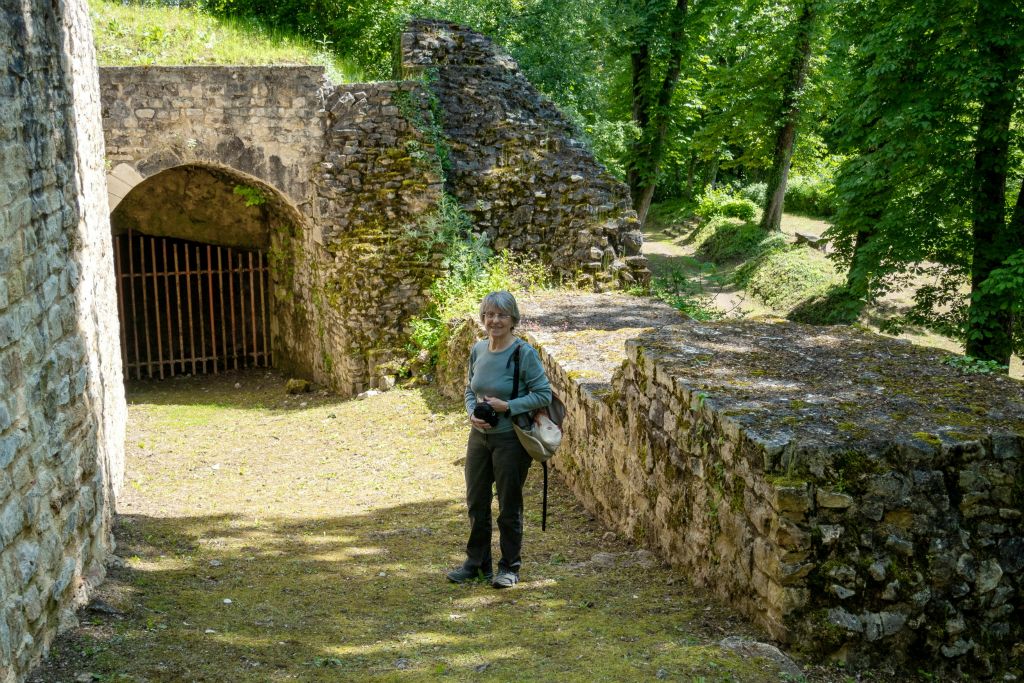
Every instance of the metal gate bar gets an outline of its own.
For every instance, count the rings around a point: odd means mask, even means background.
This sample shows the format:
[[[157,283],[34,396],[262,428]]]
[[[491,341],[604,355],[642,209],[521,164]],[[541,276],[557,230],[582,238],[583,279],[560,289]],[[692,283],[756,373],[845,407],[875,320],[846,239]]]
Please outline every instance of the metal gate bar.
[[[126,377],[149,378],[191,374],[217,373],[228,368],[271,367],[273,358],[269,333],[269,303],[266,291],[269,268],[265,254],[257,251],[242,251],[170,238],[156,238],[131,231],[115,237],[115,259],[122,356]]]

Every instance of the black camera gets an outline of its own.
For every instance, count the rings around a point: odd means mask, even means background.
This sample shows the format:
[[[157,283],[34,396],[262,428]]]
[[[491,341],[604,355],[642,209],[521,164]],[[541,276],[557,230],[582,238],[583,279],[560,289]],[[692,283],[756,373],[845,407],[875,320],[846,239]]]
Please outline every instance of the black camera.
[[[499,418],[498,414],[492,406],[486,402],[479,402],[474,406],[473,416],[478,419],[486,422],[492,427],[497,425]]]

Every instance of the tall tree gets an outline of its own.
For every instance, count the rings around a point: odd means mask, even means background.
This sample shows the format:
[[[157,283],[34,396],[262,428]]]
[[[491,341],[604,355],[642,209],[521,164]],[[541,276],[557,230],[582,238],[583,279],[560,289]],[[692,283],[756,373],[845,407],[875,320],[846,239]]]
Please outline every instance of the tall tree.
[[[1009,308],[1000,305],[999,296],[980,287],[1012,252],[1024,246],[1024,233],[1018,220],[1006,224],[1006,188],[1009,163],[1011,121],[1019,98],[1024,46],[1024,10],[1019,3],[1005,0],[979,0],[974,28],[977,37],[978,67],[980,73],[978,98],[980,106],[975,143],[974,166],[972,189],[973,246],[971,276],[972,294],[967,320],[966,351],[968,355],[1008,364],[1012,351],[1013,316]],[[1018,197],[1018,210],[1024,200]]]
[[[836,182],[841,206],[831,233],[839,249],[837,255],[852,264],[851,279],[869,299],[907,281],[910,276],[933,275],[932,283],[917,289],[915,307],[908,320],[927,323],[966,340],[968,354],[1006,364],[1015,343],[1013,308],[1007,305],[1008,288],[985,285],[1022,245],[1021,231],[1006,205],[1009,179],[1021,176],[1021,160],[1009,154],[1021,142],[1021,127],[1013,124],[1020,111],[1022,61],[1024,57],[1024,2],[1017,0],[861,0],[845,8],[843,41],[836,46],[847,58],[848,77],[840,96],[834,131],[843,151],[853,155]]]
[[[799,13],[795,22],[794,40],[792,48],[792,56],[782,83],[782,98],[778,115],[772,161],[767,180],[766,197],[760,228],[769,231],[780,231],[784,200],[795,143],[800,112],[800,98],[806,83],[812,57],[812,39],[818,16],[817,0],[803,0],[798,5]]]
[[[630,188],[633,203],[642,225],[645,221],[656,188],[659,166],[663,157],[671,115],[670,108],[681,70],[684,51],[684,33],[688,10],[688,0],[673,0],[672,5],[667,8],[662,0],[634,0],[637,20],[633,28],[630,49],[632,119],[640,133],[633,144],[627,164],[627,183]],[[659,56],[659,47],[664,54]]]

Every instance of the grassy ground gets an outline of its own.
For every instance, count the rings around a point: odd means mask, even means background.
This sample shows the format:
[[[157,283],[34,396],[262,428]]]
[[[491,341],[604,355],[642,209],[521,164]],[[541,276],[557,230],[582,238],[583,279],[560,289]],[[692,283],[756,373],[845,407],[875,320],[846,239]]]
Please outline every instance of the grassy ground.
[[[552,483],[548,532],[540,532],[539,470],[528,481],[523,583],[510,591],[446,583],[442,571],[459,563],[467,527],[462,499],[462,461],[466,431],[462,407],[440,399],[432,390],[397,390],[360,401],[343,401],[320,393],[287,398],[280,375],[258,372],[130,385],[127,477],[116,532],[121,568],[114,568],[100,592],[101,602],[82,612],[83,625],[59,638],[49,661],[29,681],[338,681],[342,680],[615,681],[660,679],[679,681],[781,681],[778,667],[764,659],[742,659],[716,644],[724,635],[765,636],[730,610],[689,586],[684,575],[651,563],[647,555],[596,525],[555,479]],[[853,681],[833,669],[808,669],[808,680]],[[610,553],[614,561],[591,562],[595,553]]]
[[[319,45],[252,20],[216,18],[191,8],[131,3],[127,4],[113,0],[89,0],[99,65],[126,66],[216,64],[240,65],[263,64],[319,64],[327,69],[328,77],[335,83],[359,81],[361,76],[352,63],[333,54],[326,45]]]
[[[674,279],[684,283],[698,303],[712,314],[728,317],[780,316],[786,313],[771,308],[731,281],[733,274],[744,262],[735,262],[718,265],[698,260],[690,237],[696,225],[677,220],[678,215],[669,215],[667,220],[652,210],[652,218],[645,227],[644,253],[648,258],[652,274],[656,277]],[[891,293],[874,306],[867,308],[859,321],[865,326],[876,331],[888,319],[909,309],[912,304],[913,287]],[[963,354],[963,346],[958,342],[927,329],[910,327],[906,329],[898,336],[920,345],[935,347],[957,354]],[[783,214],[782,232],[791,237],[799,233],[807,235],[821,235],[828,226],[827,222],[815,218],[794,214]],[[1010,376],[1020,379],[1024,378],[1024,367],[1020,358],[1012,357],[1010,367]]]

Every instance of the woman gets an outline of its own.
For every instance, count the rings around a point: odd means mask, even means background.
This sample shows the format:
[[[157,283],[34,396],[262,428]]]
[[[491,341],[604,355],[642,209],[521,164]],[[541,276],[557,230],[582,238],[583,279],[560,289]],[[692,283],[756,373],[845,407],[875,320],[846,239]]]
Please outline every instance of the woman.
[[[546,406],[551,402],[551,388],[536,350],[512,334],[521,317],[515,299],[507,290],[486,294],[480,305],[480,318],[489,336],[475,345],[470,355],[465,404],[472,427],[469,438],[465,466],[468,511],[471,527],[464,565],[447,573],[449,581],[461,583],[481,577],[491,581],[494,588],[510,588],[518,582],[523,530],[523,488],[532,460],[520,443],[510,417]],[[499,506],[498,522],[501,557],[498,563],[498,573],[492,577],[491,526],[492,483],[496,487]],[[520,377],[517,397],[512,397],[516,347],[519,355]],[[486,415],[490,411],[481,404],[489,405],[496,415]]]

